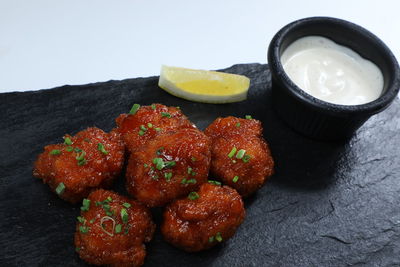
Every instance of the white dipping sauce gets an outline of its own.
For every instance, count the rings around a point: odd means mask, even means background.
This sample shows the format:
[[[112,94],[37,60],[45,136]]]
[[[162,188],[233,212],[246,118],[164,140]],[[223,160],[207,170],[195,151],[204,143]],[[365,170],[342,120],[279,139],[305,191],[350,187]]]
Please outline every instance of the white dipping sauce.
[[[347,105],[355,105],[362,104],[373,101],[379,97],[383,89],[383,76],[381,70],[372,62],[363,58],[357,53],[349,48],[339,45],[327,38],[318,36],[308,36],[299,39],[288,46],[281,56],[281,62],[286,73],[293,82],[300,88],[309,94],[324,101],[336,104]]]

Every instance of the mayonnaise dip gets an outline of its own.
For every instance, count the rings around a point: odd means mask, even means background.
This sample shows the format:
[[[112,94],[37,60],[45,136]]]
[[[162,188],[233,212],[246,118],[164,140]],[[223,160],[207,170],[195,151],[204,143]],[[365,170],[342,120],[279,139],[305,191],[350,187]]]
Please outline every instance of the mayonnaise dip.
[[[361,57],[359,54],[347,47],[339,45],[329,39],[319,36],[307,36],[299,39],[288,46],[281,56],[281,62],[286,73],[293,82],[300,88],[309,94],[324,101],[336,104],[347,105],[356,105],[371,102],[379,97],[383,89],[383,76],[381,70],[372,62]]]

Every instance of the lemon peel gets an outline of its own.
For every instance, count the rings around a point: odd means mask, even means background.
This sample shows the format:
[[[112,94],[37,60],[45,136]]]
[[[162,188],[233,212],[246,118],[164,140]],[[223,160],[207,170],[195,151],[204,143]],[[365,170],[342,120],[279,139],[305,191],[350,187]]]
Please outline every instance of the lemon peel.
[[[167,92],[175,96],[188,100],[197,102],[218,104],[238,102],[246,99],[250,83],[250,79],[242,75],[232,74],[214,71],[191,69],[162,65],[161,71],[158,85]]]

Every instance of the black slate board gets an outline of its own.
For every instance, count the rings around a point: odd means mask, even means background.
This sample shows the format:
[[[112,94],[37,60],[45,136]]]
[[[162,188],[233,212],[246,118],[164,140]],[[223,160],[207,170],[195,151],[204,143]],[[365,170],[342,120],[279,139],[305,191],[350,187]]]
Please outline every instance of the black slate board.
[[[195,254],[185,253],[165,243],[158,230],[153,240],[147,247],[147,256],[145,266],[368,266],[400,266],[400,108],[398,99],[385,111],[371,118],[348,143],[324,143],[307,139],[290,130],[276,116],[271,108],[270,91],[270,77],[267,65],[253,64],[234,65],[223,71],[247,75],[252,80],[248,100],[240,103],[221,105],[202,104],[186,101],[169,95],[157,87],[158,77],[141,78],[76,86],[65,86],[53,89],[32,92],[0,94],[0,150],[0,241],[0,266],[85,266],[74,251],[73,238],[76,217],[79,213],[79,206],[74,206],[61,200],[38,180],[32,177],[32,164],[44,145],[57,142],[65,132],[73,134],[89,126],[96,126],[108,131],[114,127],[114,118],[120,114],[128,111],[133,103],[148,104],[155,102],[181,107],[183,112],[202,130],[218,116],[242,116],[250,114],[264,122],[264,134],[269,143],[276,161],[276,173],[256,195],[246,200],[247,216],[245,221],[231,240],[208,251]],[[125,194],[122,176],[112,189]],[[160,210],[154,210],[155,222],[160,223]]]

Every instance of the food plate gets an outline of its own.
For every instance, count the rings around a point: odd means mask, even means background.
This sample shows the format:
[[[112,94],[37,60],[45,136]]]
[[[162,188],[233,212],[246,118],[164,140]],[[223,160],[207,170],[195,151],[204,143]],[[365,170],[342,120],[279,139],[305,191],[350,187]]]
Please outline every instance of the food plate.
[[[246,200],[246,219],[232,239],[209,250],[199,253],[186,253],[164,242],[158,228],[153,240],[148,244],[145,266],[338,266],[363,264],[385,266],[400,265],[400,108],[398,99],[386,110],[370,119],[349,142],[321,142],[310,140],[292,131],[277,118],[271,107],[269,70],[267,65],[255,64],[240,64],[222,71],[245,75],[252,80],[248,99],[240,103],[217,105],[196,103],[176,98],[159,89],[157,85],[158,77],[140,78],[76,86],[65,86],[53,89],[32,92],[0,94],[1,104],[0,145],[1,149],[0,192],[0,237],[1,243],[0,262],[2,266],[86,266],[75,252],[73,242],[76,218],[79,214],[79,205],[72,205],[62,200],[38,179],[32,177],[33,162],[46,144],[59,142],[64,133],[73,134],[89,126],[96,126],[109,132],[115,125],[114,120],[120,113],[128,112],[133,103],[145,105],[156,102],[179,107],[202,130],[217,117],[231,115],[243,117],[248,114],[262,121],[264,126],[264,135],[270,145],[276,164],[275,174],[258,193]],[[124,180],[121,176],[112,189],[125,195]],[[159,226],[161,210],[156,208],[153,213],[155,221]]]

